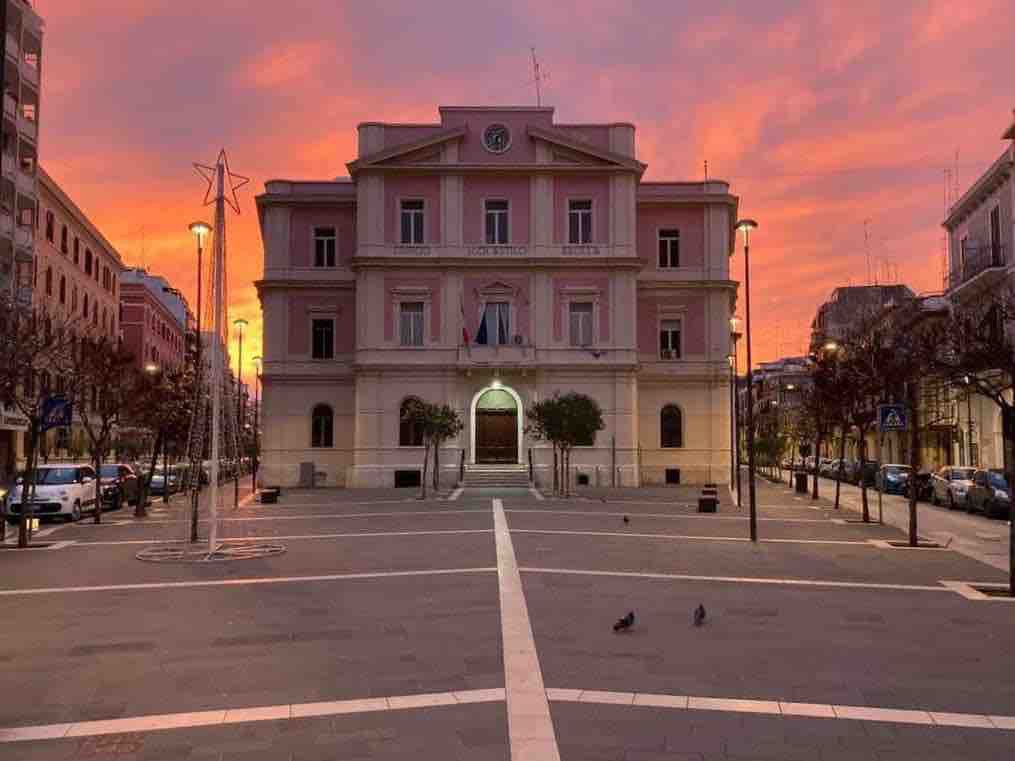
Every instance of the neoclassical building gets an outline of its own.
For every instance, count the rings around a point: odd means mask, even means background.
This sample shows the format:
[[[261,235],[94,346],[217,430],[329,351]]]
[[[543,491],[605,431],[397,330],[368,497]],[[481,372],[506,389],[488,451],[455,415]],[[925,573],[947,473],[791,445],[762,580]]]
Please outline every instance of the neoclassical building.
[[[605,429],[573,454],[574,480],[623,485],[728,481],[730,469],[730,322],[738,288],[729,275],[738,200],[724,181],[642,182],[646,165],[637,160],[633,124],[559,124],[551,107],[442,107],[438,124],[362,123],[358,128],[358,157],[347,165],[348,177],[322,181],[272,180],[257,201],[265,255],[263,279],[257,283],[264,319],[262,481],[290,486],[316,478],[317,485],[366,487],[413,483],[423,459],[416,432],[400,421],[400,408],[410,396],[453,404],[465,421],[464,432],[441,451],[441,483],[456,483],[462,462],[470,475],[491,467],[531,469],[540,485],[551,479],[551,448],[525,434],[525,409],[557,391],[579,391],[595,398],[604,411]]]

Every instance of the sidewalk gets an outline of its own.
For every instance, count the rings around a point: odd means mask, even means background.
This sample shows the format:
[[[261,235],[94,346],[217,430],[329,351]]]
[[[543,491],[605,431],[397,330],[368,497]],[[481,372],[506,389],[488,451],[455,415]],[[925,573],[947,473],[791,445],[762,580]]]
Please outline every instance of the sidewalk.
[[[943,544],[967,556],[1007,572],[1009,568],[1008,561],[1009,523],[936,506],[925,502],[919,502],[917,508],[918,529],[921,536]],[[909,500],[899,495],[882,495],[883,522],[907,533],[909,522]],[[861,489],[844,481],[841,485],[840,507],[862,514]],[[834,504],[835,481],[822,477],[819,486],[819,501]],[[871,520],[878,521],[878,492],[868,488],[868,503]],[[789,486],[783,486],[786,493],[793,494]],[[808,475],[808,483],[810,488],[813,476]],[[759,476],[758,483],[764,482]]]

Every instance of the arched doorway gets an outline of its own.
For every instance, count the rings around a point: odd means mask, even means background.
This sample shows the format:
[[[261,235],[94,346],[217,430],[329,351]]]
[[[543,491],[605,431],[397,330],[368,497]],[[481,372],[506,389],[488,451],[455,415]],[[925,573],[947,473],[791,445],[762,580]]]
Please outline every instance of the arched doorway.
[[[471,412],[472,438],[472,462],[478,464],[513,463],[521,463],[522,415],[520,396],[512,389],[498,385],[488,387],[477,393],[473,400]]]

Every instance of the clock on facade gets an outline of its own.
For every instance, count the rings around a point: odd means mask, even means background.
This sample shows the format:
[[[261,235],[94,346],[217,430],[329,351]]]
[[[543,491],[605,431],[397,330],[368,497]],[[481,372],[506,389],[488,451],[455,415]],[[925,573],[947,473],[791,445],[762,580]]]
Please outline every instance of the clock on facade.
[[[491,124],[485,130],[483,134],[483,143],[485,148],[491,152],[496,153],[504,153],[510,146],[511,137],[508,128],[502,124]]]

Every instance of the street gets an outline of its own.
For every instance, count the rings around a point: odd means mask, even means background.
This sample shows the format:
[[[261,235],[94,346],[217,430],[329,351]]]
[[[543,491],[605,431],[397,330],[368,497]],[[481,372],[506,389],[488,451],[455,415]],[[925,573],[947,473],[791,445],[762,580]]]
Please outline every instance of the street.
[[[393,759],[412,758],[713,759],[1000,758],[1015,739],[1015,666],[1001,655],[1015,632],[1015,609],[1004,600],[971,601],[941,581],[1000,582],[1001,571],[951,550],[887,550],[868,541],[903,537],[892,527],[849,523],[827,503],[796,502],[781,487],[758,481],[760,543],[748,543],[746,516],[725,495],[717,515],[697,514],[691,488],[586,491],[568,500],[539,498],[527,490],[465,490],[456,500],[418,500],[401,490],[285,490],[281,504],[225,509],[222,531],[227,538],[269,538],[286,546],[286,553],[265,559],[199,564],[153,564],[136,560],[137,551],[181,536],[179,506],[151,519],[63,525],[46,538],[59,548],[0,554],[5,580],[0,596],[10,615],[3,664],[10,699],[0,707],[0,759]],[[612,624],[631,610],[637,616],[631,630],[615,634]],[[702,603],[708,614],[702,627],[692,626],[692,611]]]

